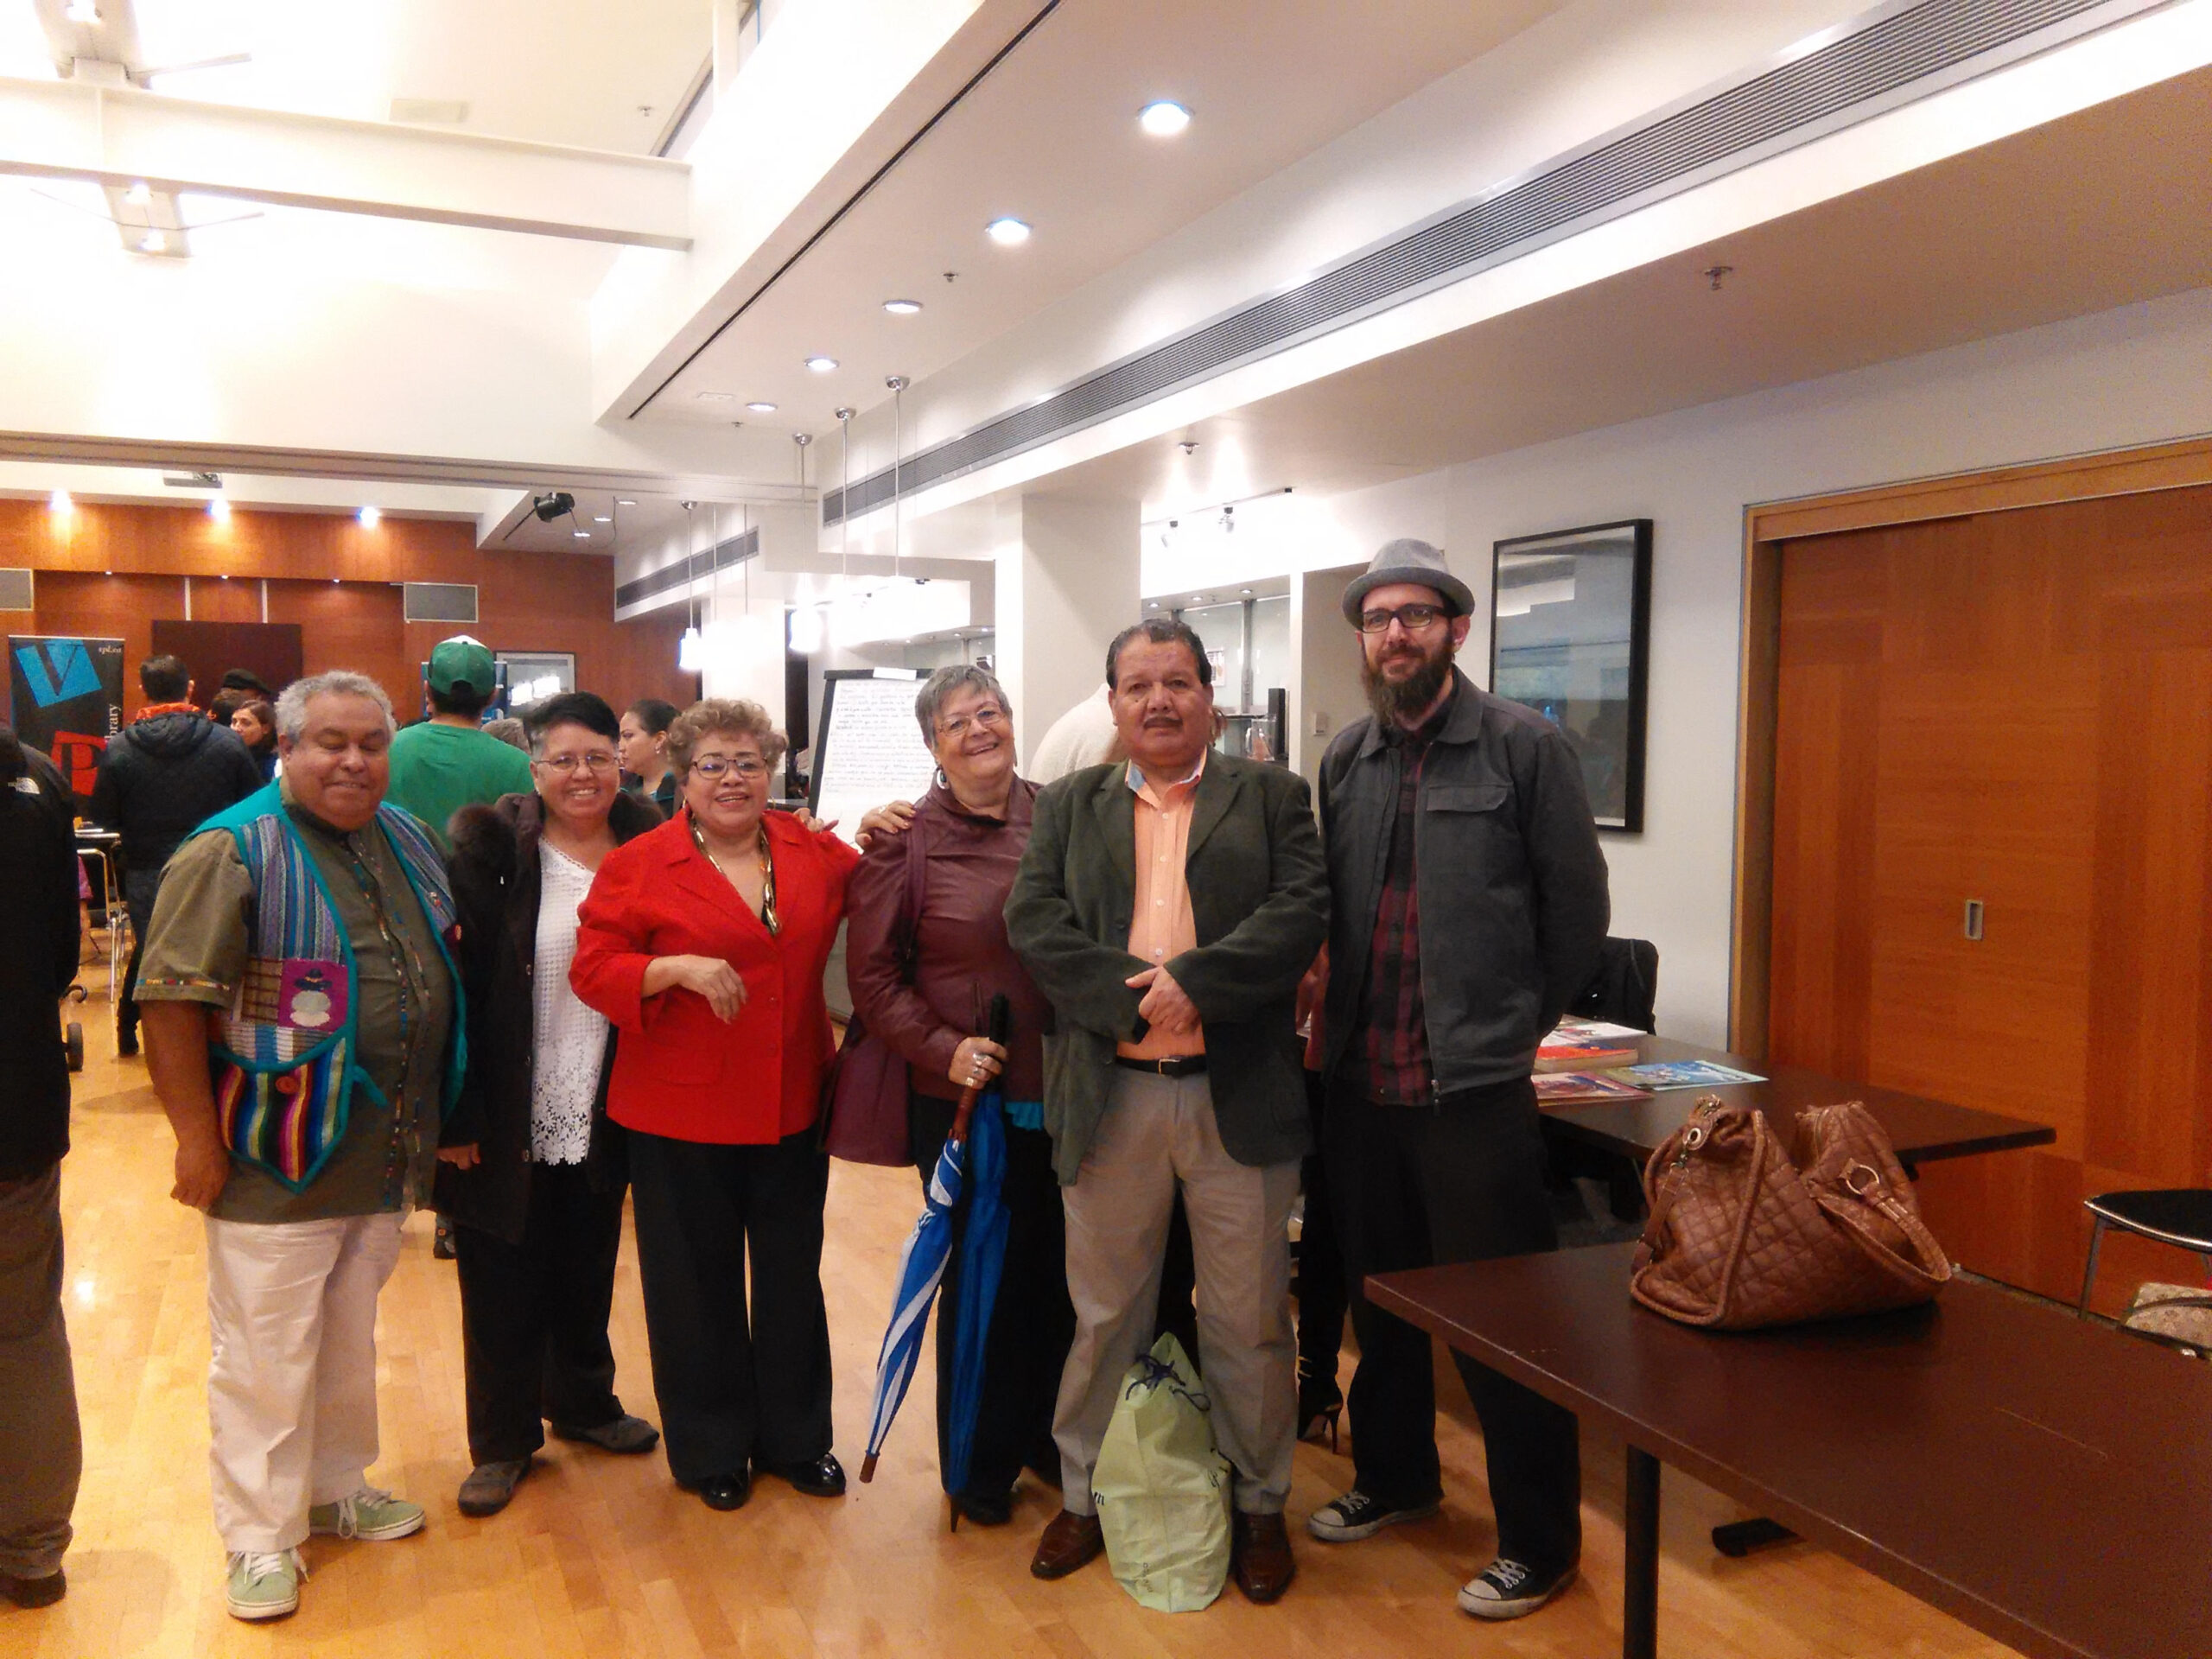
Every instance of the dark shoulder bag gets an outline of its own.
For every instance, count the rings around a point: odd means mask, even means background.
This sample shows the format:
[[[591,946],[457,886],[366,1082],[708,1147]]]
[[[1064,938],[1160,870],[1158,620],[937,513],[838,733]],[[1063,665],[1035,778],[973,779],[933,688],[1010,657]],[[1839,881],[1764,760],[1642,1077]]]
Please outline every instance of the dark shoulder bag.
[[[908,1127],[908,1066],[905,1059],[883,1039],[867,1032],[857,1007],[850,1017],[834,1065],[822,1119],[820,1146],[831,1156],[853,1163],[904,1167],[912,1161]],[[924,902],[926,854],[920,823],[915,821],[906,830],[905,898],[893,935],[899,943],[900,978],[911,982],[919,917]]]

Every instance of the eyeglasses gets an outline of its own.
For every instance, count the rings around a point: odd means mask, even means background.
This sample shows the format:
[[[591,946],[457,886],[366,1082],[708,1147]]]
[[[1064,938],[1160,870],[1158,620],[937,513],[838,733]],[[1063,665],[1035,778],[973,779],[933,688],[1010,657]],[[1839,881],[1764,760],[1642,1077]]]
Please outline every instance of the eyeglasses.
[[[1449,614],[1442,607],[1419,603],[1403,606],[1393,610],[1378,608],[1362,612],[1357,625],[1361,632],[1371,634],[1386,632],[1393,620],[1399,622],[1408,634],[1422,632]]]
[[[594,751],[582,755],[568,753],[543,757],[539,762],[551,771],[563,777],[571,775],[580,768],[598,773],[612,773],[618,769],[617,757],[605,751]]]
[[[937,728],[941,734],[956,741],[962,740],[971,728],[995,729],[1004,726],[1008,718],[1007,711],[996,706],[986,706],[975,711],[972,715],[957,716],[939,724]]]
[[[690,769],[710,779],[718,779],[728,773],[733,773],[741,779],[749,783],[766,776],[769,769],[764,762],[753,757],[728,758],[718,755],[709,755],[690,762]]]

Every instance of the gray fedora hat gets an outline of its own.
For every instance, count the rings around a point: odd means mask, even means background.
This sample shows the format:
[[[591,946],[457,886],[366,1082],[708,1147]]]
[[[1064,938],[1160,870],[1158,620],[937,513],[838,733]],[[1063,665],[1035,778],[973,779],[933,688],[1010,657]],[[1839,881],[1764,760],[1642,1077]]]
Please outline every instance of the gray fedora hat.
[[[1474,608],[1472,594],[1466,584],[1450,572],[1441,550],[1417,539],[1402,538],[1387,543],[1374,556],[1366,571],[1351,582],[1344,595],[1343,610],[1347,620],[1357,626],[1366,594],[1378,587],[1403,583],[1429,588],[1440,593],[1454,615],[1470,615]]]

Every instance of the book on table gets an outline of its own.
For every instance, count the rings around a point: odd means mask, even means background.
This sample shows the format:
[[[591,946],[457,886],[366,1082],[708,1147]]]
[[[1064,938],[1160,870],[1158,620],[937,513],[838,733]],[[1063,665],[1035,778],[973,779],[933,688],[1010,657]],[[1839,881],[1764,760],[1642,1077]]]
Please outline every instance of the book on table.
[[[1643,1089],[1659,1090],[1696,1088],[1707,1089],[1766,1081],[1762,1076],[1713,1062],[1692,1060],[1656,1062],[1612,1068],[1605,1075]]]
[[[1540,1106],[1637,1101],[1651,1098],[1651,1091],[1602,1073],[1554,1072],[1535,1075],[1533,1081]]]
[[[1640,1052],[1636,1046],[1607,1041],[1590,1043],[1548,1040],[1540,1046],[1533,1068],[1536,1073],[1592,1072],[1636,1063]]]

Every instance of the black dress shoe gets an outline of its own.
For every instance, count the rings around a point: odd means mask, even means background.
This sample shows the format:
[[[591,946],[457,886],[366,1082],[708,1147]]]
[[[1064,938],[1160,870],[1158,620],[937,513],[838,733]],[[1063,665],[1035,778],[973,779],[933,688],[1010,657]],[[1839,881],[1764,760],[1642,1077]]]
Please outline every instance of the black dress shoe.
[[[959,1516],[975,1524],[988,1527],[1003,1526],[1010,1522],[1013,1510],[1013,1496],[1011,1491],[981,1492],[969,1491],[955,1495],[951,1501]]]
[[[834,1454],[826,1452],[817,1459],[776,1467],[773,1471],[798,1491],[809,1496],[828,1497],[842,1496],[847,1491],[846,1473]]]
[[[0,1596],[20,1608],[34,1609],[49,1606],[61,1600],[67,1590],[65,1572],[58,1568],[54,1573],[35,1577],[22,1577],[0,1573]]]
[[[746,1503],[750,1496],[751,1484],[749,1471],[741,1469],[734,1473],[710,1478],[698,1484],[696,1490],[702,1502],[709,1508],[720,1511],[735,1510]]]

